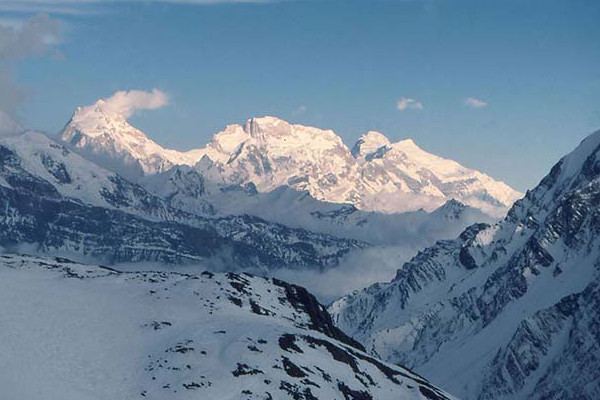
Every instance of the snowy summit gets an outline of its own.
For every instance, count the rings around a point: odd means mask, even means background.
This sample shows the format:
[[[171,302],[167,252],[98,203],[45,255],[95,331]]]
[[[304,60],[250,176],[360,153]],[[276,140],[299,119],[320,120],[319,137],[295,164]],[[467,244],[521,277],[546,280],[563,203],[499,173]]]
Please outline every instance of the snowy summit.
[[[348,203],[364,210],[386,212],[402,212],[423,208],[431,212],[452,198],[494,216],[501,216],[521,194],[502,182],[496,181],[487,175],[422,150],[410,138],[393,144],[381,133],[372,131],[362,136],[350,150],[335,132],[291,123],[274,117],[252,118],[243,125],[234,124],[214,135],[212,141],[204,147],[185,152],[166,149],[148,138],[145,134],[128,123],[124,115],[105,109],[103,99],[91,106],[78,108],[61,134],[61,139],[78,152],[107,168],[133,179],[166,171],[176,165],[192,166],[209,179],[225,184],[254,184],[260,192],[266,192],[284,186],[307,191],[316,199],[336,203]]]

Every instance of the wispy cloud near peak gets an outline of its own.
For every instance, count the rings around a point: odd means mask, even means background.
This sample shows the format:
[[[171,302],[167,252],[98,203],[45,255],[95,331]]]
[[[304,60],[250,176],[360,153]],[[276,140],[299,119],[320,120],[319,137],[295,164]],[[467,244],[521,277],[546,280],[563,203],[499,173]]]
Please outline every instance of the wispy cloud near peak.
[[[168,98],[165,93],[157,89],[153,89],[152,91],[133,90],[129,91],[119,91],[115,93],[110,97],[104,100],[103,108],[107,111],[120,114],[127,118],[134,114],[137,110],[151,110],[160,108],[166,106],[168,103]]]

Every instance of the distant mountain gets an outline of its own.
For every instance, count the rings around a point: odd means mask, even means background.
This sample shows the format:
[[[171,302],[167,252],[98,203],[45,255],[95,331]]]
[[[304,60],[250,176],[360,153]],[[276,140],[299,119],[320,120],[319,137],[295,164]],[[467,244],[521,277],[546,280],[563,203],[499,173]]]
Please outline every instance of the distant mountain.
[[[366,243],[295,229],[247,215],[228,216],[208,218],[173,208],[162,199],[148,192],[142,187],[96,165],[39,133],[29,132],[0,140],[0,246],[11,249],[58,254],[65,254],[82,259],[95,259],[109,263],[141,261],[154,261],[166,263],[193,263],[215,268],[225,265],[266,271],[281,268],[307,268],[322,269],[337,265],[342,257],[353,250],[365,247]]]
[[[496,181],[484,174],[423,151],[410,139],[392,143],[380,133],[371,132],[361,137],[351,151],[333,131],[297,125],[272,117],[253,118],[244,125],[229,125],[225,130],[214,135],[212,141],[204,147],[186,152],[180,152],[163,148],[128,123],[123,116],[107,109],[101,100],[91,106],[78,108],[61,134],[61,140],[90,160],[131,179],[167,171],[175,165],[193,166],[209,180],[226,185],[243,185],[251,183],[261,192],[267,192],[285,186],[310,193],[316,199],[336,203],[347,203],[366,211],[399,212],[423,209],[432,211],[452,198],[492,215],[502,215],[522,195],[502,182]]]
[[[1,304],[0,379],[4,399],[104,399],[285,399],[314,400],[318,399],[381,400],[391,399],[450,400],[449,396],[421,377],[399,366],[386,363],[364,352],[363,347],[334,326],[325,308],[305,289],[274,279],[259,278],[248,275],[203,273],[196,275],[152,272],[122,273],[110,268],[74,263],[68,260],[3,254],[0,258],[0,300]]]
[[[544,400],[572,399],[591,400],[600,398],[600,131],[588,137],[571,153],[560,160],[540,183],[513,206],[504,220],[494,225],[477,224],[470,227],[454,240],[444,240],[422,251],[399,269],[391,282],[378,284],[338,300],[330,308],[337,326],[365,344],[368,350],[388,361],[406,365],[425,375],[453,394],[469,399]]]
[[[268,221],[280,223],[292,227],[367,242],[374,245],[401,245],[414,251],[434,243],[438,239],[454,237],[468,226],[476,222],[495,222],[492,218],[477,209],[466,206],[453,199],[431,213],[421,210],[401,213],[389,214],[359,210],[354,205],[325,202],[317,200],[306,191],[298,191],[287,186],[283,186],[268,192],[260,193],[252,183],[241,185],[218,185],[207,179],[194,168],[186,166],[177,166],[168,171],[148,176],[139,181],[144,188],[162,198],[172,207],[192,213],[209,216],[246,214],[256,216]]]
[[[202,151],[181,152],[165,149],[150,139],[142,132],[128,123],[123,115],[104,106],[105,100],[98,100],[95,104],[85,107],[78,107],[71,119],[62,132],[61,139],[75,148],[87,158],[116,172],[127,178],[135,178],[169,169],[174,165],[183,164],[195,164],[201,157]]]

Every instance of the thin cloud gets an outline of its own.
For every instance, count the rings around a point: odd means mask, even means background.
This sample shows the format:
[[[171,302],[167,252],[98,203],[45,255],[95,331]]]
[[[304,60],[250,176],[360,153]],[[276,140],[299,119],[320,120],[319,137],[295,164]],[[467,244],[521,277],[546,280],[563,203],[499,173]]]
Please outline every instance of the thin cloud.
[[[24,131],[24,128],[9,115],[1,110],[0,111],[0,137],[3,137],[16,135]]]
[[[160,108],[166,106],[169,102],[166,94],[158,89],[154,89],[150,92],[138,90],[124,91],[119,91],[115,93],[110,97],[104,100],[103,108],[108,111],[120,114],[127,118],[134,114],[137,110],[151,110]]]
[[[73,16],[90,14],[98,12],[90,8],[91,5],[98,5],[100,1],[94,1],[90,2],[82,0],[77,2],[67,1],[54,1],[50,2],[26,0],[14,1],[6,1],[0,0],[0,11],[5,12],[25,14],[31,14],[42,13],[56,15],[71,15]]]
[[[464,100],[464,102],[466,106],[477,109],[484,108],[488,106],[488,104],[486,101],[471,97],[470,97]]]
[[[61,42],[61,28],[60,21],[44,14],[40,14],[20,22],[5,18],[0,20],[0,131],[4,133],[22,129],[16,120],[16,113],[28,96],[27,89],[14,81],[14,69],[18,67],[18,62],[24,59],[52,54],[56,54],[56,46]]]
[[[14,18],[0,18],[0,27],[4,28],[21,29],[25,21],[24,19]]]
[[[404,111],[409,109],[413,109],[422,110],[424,107],[422,103],[416,100],[415,99],[402,97],[397,102],[397,109],[400,111]]]
[[[0,25],[0,59],[12,61],[34,56],[40,56],[48,53],[51,48],[60,42],[60,22],[52,18],[45,14],[39,14],[23,22],[20,26],[14,21],[10,23],[6,19],[4,25]]]
[[[298,116],[302,115],[306,113],[308,109],[307,108],[305,105],[302,105],[300,106],[292,112],[292,116]]]
[[[130,3],[165,3],[201,5],[206,4],[229,3],[265,3],[282,1],[286,0],[109,0],[29,0],[0,0],[0,11],[10,12],[33,13],[38,13],[42,12],[50,14],[75,15],[80,15],[98,12],[89,6],[102,6],[113,3],[125,2]]]

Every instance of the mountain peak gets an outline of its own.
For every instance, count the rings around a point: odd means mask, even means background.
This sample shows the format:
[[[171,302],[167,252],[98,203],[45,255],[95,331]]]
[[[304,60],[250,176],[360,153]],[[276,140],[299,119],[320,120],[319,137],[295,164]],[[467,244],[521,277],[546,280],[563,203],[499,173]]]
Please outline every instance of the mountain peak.
[[[95,162],[129,178],[136,178],[141,175],[163,171],[177,164],[185,164],[192,165],[201,158],[194,152],[180,152],[164,148],[149,138],[141,131],[130,124],[123,113],[109,106],[105,100],[101,99],[88,106],[78,107],[60,135],[60,139]]]
[[[256,124],[262,126],[267,125],[288,124],[290,123],[278,117],[265,115],[266,116],[258,117],[253,117],[249,119],[246,123],[249,124]]]
[[[212,139],[208,146],[210,148],[215,150],[215,153],[222,153],[229,156],[235,152],[240,146],[243,143],[251,137],[239,124],[233,124],[231,125],[227,125],[224,130],[213,135]],[[215,161],[219,161],[217,156],[210,154],[209,157]],[[246,123],[249,124],[250,120]]]
[[[420,147],[412,140],[414,139],[406,138],[408,139],[404,139],[395,143],[396,146],[406,148],[415,148],[420,149]]]
[[[390,147],[395,150],[405,154],[415,161],[419,162],[427,160],[429,162],[436,160],[442,160],[442,158],[434,154],[427,152],[417,145],[413,139],[407,138],[394,143]]]
[[[388,138],[379,132],[375,131],[370,131],[366,134],[362,135],[353,147],[352,151],[352,155],[356,158],[362,157],[366,157],[370,154],[372,154],[382,147],[389,147],[391,143]]]
[[[327,130],[298,124],[294,124],[279,118],[271,116],[266,116],[262,117],[255,117],[247,120],[243,130],[251,137],[261,143],[274,140],[293,138],[293,141],[287,141],[286,147],[303,147],[317,144],[309,139],[313,138],[319,141],[326,140],[330,142],[334,142],[338,145],[343,145],[341,138],[331,130]]]
[[[92,161],[135,181],[142,176],[165,171],[176,165],[194,166],[212,180],[227,184],[255,184],[259,191],[267,192],[283,185],[307,191],[317,199],[337,203],[351,203],[360,209],[384,212],[402,212],[424,207],[430,212],[452,197],[492,215],[501,215],[521,194],[477,171],[466,168],[451,160],[447,160],[420,149],[411,138],[393,144],[381,132],[371,131],[361,136],[351,151],[334,131],[291,123],[273,116],[254,117],[241,124],[228,125],[224,130],[214,135],[210,143],[204,147],[185,152],[163,148],[127,122],[127,115],[114,110],[102,99],[89,106],[78,108],[62,133],[61,139]],[[210,158],[209,162],[198,163],[204,157]]]
[[[600,130],[599,130],[584,138],[574,151],[561,159],[563,180],[577,173],[579,173],[585,162],[594,154],[595,154],[597,158],[600,151]]]
[[[149,141],[145,134],[128,123],[124,115],[113,111],[107,108],[104,100],[99,100],[90,106],[78,107],[66,127],[61,136],[63,140],[71,143],[74,139],[79,141],[82,135],[92,138],[96,138],[103,135],[118,138],[122,141],[131,142],[133,136],[138,140]]]
[[[362,139],[367,143],[372,143],[376,144],[380,146],[387,145],[391,144],[390,143],[389,139],[379,131],[371,131],[373,130],[369,131],[365,134],[361,136],[361,140]]]
[[[434,213],[442,215],[450,219],[456,219],[460,217],[460,216],[466,208],[468,207],[456,199],[452,198],[446,202],[441,206],[434,211]]]
[[[524,198],[516,202],[510,210],[507,217],[512,220],[521,220],[531,213],[535,213],[539,219],[550,209],[552,209],[557,199],[572,191],[577,187],[589,185],[593,182],[598,182],[600,175],[600,130],[586,137],[573,151],[562,158],[555,164],[551,170],[534,189],[528,191]]]
[[[291,130],[291,124],[281,119],[270,116],[265,116],[263,117],[255,117],[250,119],[246,122],[244,130],[251,136],[259,140],[264,138],[265,135],[273,136],[272,135],[280,136],[289,134]]]

